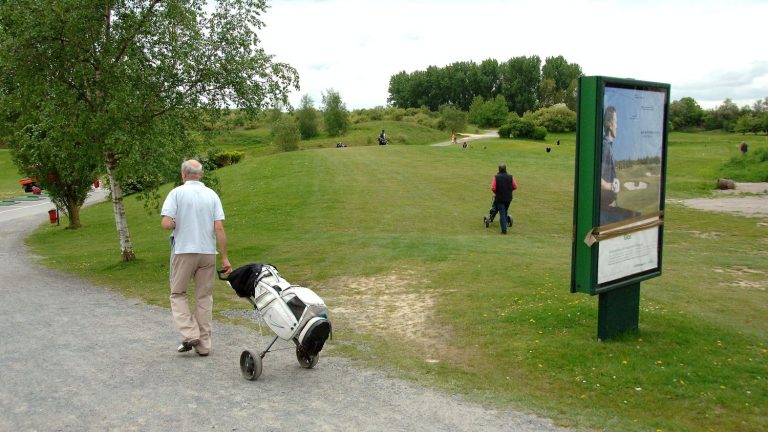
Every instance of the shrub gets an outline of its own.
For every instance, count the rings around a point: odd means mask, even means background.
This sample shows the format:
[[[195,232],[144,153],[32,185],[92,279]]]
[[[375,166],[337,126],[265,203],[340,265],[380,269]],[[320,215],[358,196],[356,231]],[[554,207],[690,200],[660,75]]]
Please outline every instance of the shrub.
[[[563,104],[558,104],[553,106],[541,109],[533,113],[526,113],[525,117],[533,121],[535,125],[544,127],[547,131],[556,132],[571,132],[576,130],[576,113]]]
[[[384,118],[394,121],[401,121],[406,115],[406,110],[399,108],[387,108],[384,113]]]
[[[543,140],[546,138],[547,132],[546,128],[537,126],[530,120],[526,118],[520,118],[514,115],[509,122],[498,129],[498,133],[500,137],[505,138],[532,139],[539,140]]]
[[[512,133],[511,133],[514,138],[532,138],[536,127],[533,122],[527,119],[522,119],[518,118],[510,122]]]
[[[301,138],[297,123],[292,116],[284,115],[273,124],[272,132],[275,144],[278,149],[284,152],[293,151],[298,149],[298,143]]]
[[[483,127],[498,127],[503,124],[509,113],[505,99],[502,95],[498,95],[496,98],[486,101],[480,96],[475,97],[469,109],[468,121]]]
[[[532,137],[535,140],[544,140],[546,137],[547,133],[547,129],[543,127],[537,125],[534,129]]]
[[[223,151],[214,154],[211,158],[216,167],[219,168],[230,165],[238,163],[243,159],[245,153],[238,151]]]
[[[508,139],[511,137],[512,133],[512,128],[511,124],[507,123],[499,128],[498,133],[499,137],[503,138]]]

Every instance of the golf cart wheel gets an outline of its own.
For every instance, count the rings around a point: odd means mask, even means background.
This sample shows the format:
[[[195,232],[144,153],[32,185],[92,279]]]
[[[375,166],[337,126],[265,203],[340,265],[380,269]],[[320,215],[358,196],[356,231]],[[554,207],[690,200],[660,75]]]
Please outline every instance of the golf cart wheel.
[[[313,368],[317,363],[319,359],[319,354],[312,356],[306,353],[301,347],[296,347],[296,353],[297,359],[301,367],[309,369]]]
[[[256,355],[249,351],[246,350],[242,352],[240,359],[240,366],[241,372],[244,378],[248,380],[256,380],[261,375],[262,371],[262,360],[260,356]]]

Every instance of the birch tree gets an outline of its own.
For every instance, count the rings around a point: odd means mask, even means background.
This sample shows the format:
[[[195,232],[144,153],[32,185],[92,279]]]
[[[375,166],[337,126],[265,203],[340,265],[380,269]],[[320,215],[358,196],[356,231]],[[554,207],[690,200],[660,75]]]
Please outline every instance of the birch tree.
[[[5,134],[13,146],[26,128],[37,127],[35,119],[46,125],[50,117],[65,117],[62,124],[77,125],[69,138],[61,130],[57,139],[86,147],[81,157],[97,157],[99,166],[109,179],[121,257],[127,261],[135,258],[123,200],[122,185],[125,179],[146,176],[160,177],[167,172],[176,173],[183,158],[195,156],[192,134],[203,116],[214,115],[223,108],[232,107],[260,110],[285,100],[290,88],[298,89],[298,73],[289,65],[277,62],[261,48],[257,32],[265,26],[261,19],[267,8],[266,0],[0,0],[0,68],[3,84],[0,94]],[[34,111],[36,116],[22,115]]]

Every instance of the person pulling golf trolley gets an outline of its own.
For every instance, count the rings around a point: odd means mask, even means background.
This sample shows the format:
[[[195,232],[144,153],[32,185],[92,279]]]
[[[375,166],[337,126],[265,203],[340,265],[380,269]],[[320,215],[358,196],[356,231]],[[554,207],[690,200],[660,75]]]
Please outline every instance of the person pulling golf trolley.
[[[332,326],[328,316],[328,309],[321,298],[310,289],[289,283],[280,274],[274,266],[267,264],[257,264],[253,263],[237,268],[228,274],[224,270],[218,271],[219,279],[226,281],[239,297],[246,298],[258,313],[260,329],[262,320],[276,335],[264,350],[257,353],[247,350],[243,351],[240,357],[240,367],[243,377],[248,380],[256,380],[262,373],[262,360],[279,338],[294,343],[296,347],[296,357],[301,367],[309,369],[314,367],[319,359],[319,353],[332,333]]]
[[[498,165],[498,173],[492,178],[491,189],[494,195],[489,214],[483,218],[485,226],[488,229],[496,214],[500,213],[500,220],[501,234],[507,234],[507,228],[511,226],[513,221],[508,212],[513,196],[513,191],[518,188],[517,183],[513,176],[507,173],[507,168],[505,164]]]

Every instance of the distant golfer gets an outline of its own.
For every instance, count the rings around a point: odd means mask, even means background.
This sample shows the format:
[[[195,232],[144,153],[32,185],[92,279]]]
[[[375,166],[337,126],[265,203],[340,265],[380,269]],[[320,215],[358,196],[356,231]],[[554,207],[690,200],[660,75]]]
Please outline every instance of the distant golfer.
[[[507,173],[507,168],[505,164],[501,164],[498,168],[498,173],[492,178],[491,189],[495,195],[494,201],[494,205],[500,216],[501,234],[507,234],[507,225],[508,221],[507,216],[508,210],[512,200],[513,192],[517,187],[513,177]]]

